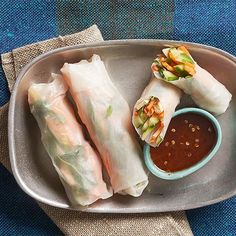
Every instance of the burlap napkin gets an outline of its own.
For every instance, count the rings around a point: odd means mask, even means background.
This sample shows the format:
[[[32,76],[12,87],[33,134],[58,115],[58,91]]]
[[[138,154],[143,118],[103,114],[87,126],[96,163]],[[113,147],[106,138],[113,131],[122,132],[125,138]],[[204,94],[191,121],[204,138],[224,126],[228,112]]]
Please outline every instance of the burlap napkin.
[[[182,235],[187,236],[192,234],[191,230],[184,212],[141,214],[96,214],[65,210],[38,203],[39,205],[61,230],[65,235],[103,235],[107,236],[118,235],[160,235],[169,236]],[[2,64],[8,83],[10,91],[12,90],[15,80],[21,69],[24,66],[35,57],[43,53],[59,47],[84,43],[103,41],[102,35],[96,25],[95,25],[81,32],[71,35],[51,39],[46,41],[40,42],[15,49],[11,52],[2,55]],[[8,153],[7,132],[7,125],[8,103],[0,109],[0,161],[4,164],[10,172],[10,165]]]

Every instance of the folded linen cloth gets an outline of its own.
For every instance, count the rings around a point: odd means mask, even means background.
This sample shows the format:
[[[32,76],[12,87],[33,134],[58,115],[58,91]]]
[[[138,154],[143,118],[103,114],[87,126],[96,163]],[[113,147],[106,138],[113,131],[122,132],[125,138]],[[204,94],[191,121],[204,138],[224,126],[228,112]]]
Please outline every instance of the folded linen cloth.
[[[180,235],[186,236],[193,235],[184,212],[161,213],[141,214],[100,214],[66,210],[53,207],[38,202],[39,205],[61,230],[66,235],[79,235],[83,236],[96,235],[102,236],[125,235],[129,236],[136,235],[160,235],[171,236]],[[9,89],[11,92],[17,76],[23,67],[34,58],[43,53],[60,47],[72,45],[103,41],[101,33],[95,24],[89,28],[81,32],[72,35],[62,36],[33,44],[22,47],[1,55],[2,61],[2,66],[8,83]],[[10,172],[11,170],[8,151],[7,132],[7,126],[8,104],[7,104],[0,108],[0,161]]]

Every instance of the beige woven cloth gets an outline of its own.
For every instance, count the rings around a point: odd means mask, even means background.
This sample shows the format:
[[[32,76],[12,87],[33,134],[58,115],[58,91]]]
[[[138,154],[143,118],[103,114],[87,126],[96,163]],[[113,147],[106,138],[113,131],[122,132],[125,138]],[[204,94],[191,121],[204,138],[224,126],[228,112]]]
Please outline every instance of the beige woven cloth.
[[[101,236],[126,235],[128,236],[137,235],[141,236],[146,235],[178,236],[176,235],[186,236],[193,235],[184,212],[142,214],[97,214],[66,210],[53,207],[41,203],[37,203],[61,230],[66,235],[90,236],[91,235]],[[11,52],[2,55],[2,64],[8,83],[10,91],[12,90],[16,77],[19,73],[22,67],[26,65],[30,61],[37,56],[43,53],[59,47],[84,43],[103,41],[102,35],[96,25],[93,26],[81,32],[71,35],[56,38],[15,49]],[[0,161],[4,164],[10,172],[10,165],[8,153],[7,132],[7,124],[8,104],[0,108]]]

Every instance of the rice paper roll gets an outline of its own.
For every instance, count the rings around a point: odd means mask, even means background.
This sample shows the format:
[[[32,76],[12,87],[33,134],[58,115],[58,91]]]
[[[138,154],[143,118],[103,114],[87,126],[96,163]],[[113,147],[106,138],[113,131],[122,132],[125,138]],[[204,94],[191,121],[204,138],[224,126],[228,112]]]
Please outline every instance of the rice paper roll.
[[[181,96],[181,90],[170,84],[160,79],[153,77],[143,92],[140,99],[136,103],[133,110],[132,122],[135,128],[141,139],[153,147],[157,147],[163,140],[169,124],[177,105],[179,104]]]
[[[104,199],[109,198],[112,194],[112,192],[108,190],[106,184],[103,179],[102,172],[102,166],[100,158],[90,145],[84,138],[81,127],[77,121],[71,106],[65,96],[68,89],[66,84],[60,75],[53,74],[52,77],[55,79],[49,83],[32,84],[28,91],[28,100],[32,114],[33,114],[37,121],[41,132],[41,139],[44,146],[47,151],[63,185],[70,201],[73,206],[86,206],[94,202],[99,199]]]
[[[61,71],[70,88],[70,91],[78,109],[78,113],[82,121],[86,126],[91,137],[101,155],[103,162],[109,176],[112,187],[115,193],[124,194],[128,194],[136,197],[141,195],[148,183],[148,179],[142,160],[142,153],[139,144],[135,138],[135,134],[131,122],[131,114],[128,104],[114,85],[110,78],[103,62],[98,55],[93,55],[90,61],[83,60],[75,64],[71,64],[65,63]]]
[[[215,115],[219,115],[225,112],[228,107],[232,97],[231,93],[227,89],[226,87],[217,80],[207,71],[199,66],[195,60],[192,57],[187,49],[183,46],[178,46],[180,47],[167,48],[163,50],[164,55],[159,55],[154,61],[152,65],[152,70],[155,76],[164,80],[182,89],[185,93],[190,95],[195,103],[200,107],[207,110]]]

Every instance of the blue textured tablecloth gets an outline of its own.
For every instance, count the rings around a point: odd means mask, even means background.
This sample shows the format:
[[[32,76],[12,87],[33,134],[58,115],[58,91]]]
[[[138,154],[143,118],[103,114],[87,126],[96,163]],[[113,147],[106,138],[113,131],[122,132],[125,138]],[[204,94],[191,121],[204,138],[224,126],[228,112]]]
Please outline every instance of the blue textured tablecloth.
[[[119,0],[107,1],[97,0],[89,1],[33,0],[29,1],[23,0],[0,0],[0,53],[6,52],[23,45],[61,35],[77,32],[95,23],[98,25],[105,39],[134,38],[144,38],[185,40],[207,44],[220,48],[236,55],[236,0],[156,0],[138,1]],[[58,235],[62,233],[32,199],[22,192],[16,183],[13,176],[0,164],[0,235]],[[236,198],[232,198],[226,201],[210,206],[199,209],[187,211],[187,215],[194,235],[236,235]],[[2,70],[0,67],[0,106],[9,101],[9,94]]]

